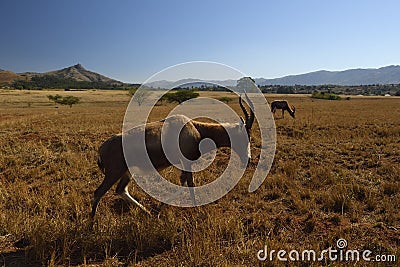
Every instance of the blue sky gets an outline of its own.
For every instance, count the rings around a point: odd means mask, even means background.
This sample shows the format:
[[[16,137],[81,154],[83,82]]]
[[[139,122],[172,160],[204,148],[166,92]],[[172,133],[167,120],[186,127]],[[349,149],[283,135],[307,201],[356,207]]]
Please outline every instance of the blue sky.
[[[30,71],[43,72],[62,68],[79,63],[88,69],[125,82],[142,82],[158,71],[176,64],[194,60],[213,61],[229,65],[253,77],[272,78],[318,70],[342,70],[350,68],[371,68],[400,64],[400,1],[392,0],[373,1],[369,0],[339,1],[306,0],[260,1],[213,1],[209,0],[197,1],[151,1],[120,0],[116,1],[90,0],[57,1],[53,0],[1,0],[0,5],[0,21],[1,25],[0,44],[0,68],[19,72]]]

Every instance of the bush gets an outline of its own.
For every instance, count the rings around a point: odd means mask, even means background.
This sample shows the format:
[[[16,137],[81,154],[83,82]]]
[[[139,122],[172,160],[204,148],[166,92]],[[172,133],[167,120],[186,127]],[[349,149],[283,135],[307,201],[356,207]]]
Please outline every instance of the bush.
[[[199,93],[195,92],[192,90],[180,90],[174,93],[168,93],[164,95],[162,99],[164,99],[168,101],[169,102],[177,102],[180,104],[188,100],[193,98],[197,98],[199,95]]]
[[[47,96],[50,101],[54,101],[56,104],[58,100],[62,98],[62,96],[57,94],[55,95],[47,95]]]
[[[231,102],[233,99],[229,97],[222,97],[218,98],[219,101],[227,103],[227,104]]]
[[[128,95],[132,96],[136,93],[137,89],[138,88],[130,88],[128,92]]]
[[[315,91],[317,92],[313,92],[311,97],[314,98],[318,99],[333,100],[339,100],[342,98],[338,95],[333,93],[329,93],[319,92]]]

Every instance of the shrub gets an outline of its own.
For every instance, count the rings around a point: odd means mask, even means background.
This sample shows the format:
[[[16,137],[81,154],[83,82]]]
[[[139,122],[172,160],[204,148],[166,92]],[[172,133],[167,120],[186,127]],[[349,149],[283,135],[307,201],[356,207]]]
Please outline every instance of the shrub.
[[[318,99],[333,100],[339,100],[342,98],[338,95],[333,93],[329,93],[319,92],[316,91],[312,93],[311,97],[314,98]]]
[[[47,96],[50,101],[54,101],[56,104],[58,100],[62,98],[62,96],[57,94],[55,95],[47,95]]]
[[[219,101],[224,102],[228,104],[229,103],[233,100],[231,97],[222,97],[218,98]]]
[[[136,93],[137,89],[138,88],[130,88],[128,92],[128,95],[132,96]]]
[[[199,95],[199,93],[195,92],[192,90],[180,90],[174,93],[168,93],[164,95],[162,99],[164,99],[168,101],[169,102],[177,102],[180,104],[188,100],[193,98],[197,98]]]

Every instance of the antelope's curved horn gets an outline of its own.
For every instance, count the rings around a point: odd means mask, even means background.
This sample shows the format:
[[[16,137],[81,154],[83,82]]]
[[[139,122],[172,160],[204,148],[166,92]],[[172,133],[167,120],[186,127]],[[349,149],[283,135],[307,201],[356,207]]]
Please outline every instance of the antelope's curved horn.
[[[246,109],[243,105],[242,101],[242,97],[240,94],[239,100],[239,104],[244,114],[245,118],[245,123],[247,124],[248,119],[249,117],[248,113]]]
[[[246,99],[250,108],[250,116],[248,113],[246,109],[243,105],[242,101],[242,97],[240,95],[239,102],[240,106],[245,116],[245,124],[247,129],[251,129],[252,125],[254,121],[254,114],[253,110],[254,108],[253,104],[247,95],[246,93],[245,95]]]
[[[250,114],[249,118],[247,123],[246,121],[246,125],[247,129],[251,129],[252,126],[254,121],[255,116],[254,113],[254,106],[252,102],[249,98],[247,94],[245,94],[247,102],[250,108]]]

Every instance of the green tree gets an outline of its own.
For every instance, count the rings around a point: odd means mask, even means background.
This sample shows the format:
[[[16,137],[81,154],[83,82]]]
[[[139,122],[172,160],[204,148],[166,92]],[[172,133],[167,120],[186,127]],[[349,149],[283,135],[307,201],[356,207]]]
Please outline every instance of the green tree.
[[[80,102],[80,98],[79,97],[71,96],[64,96],[66,97],[62,97],[59,101],[56,102],[63,105],[69,105],[70,108],[73,107],[71,106]]]
[[[66,96],[64,97],[57,94],[58,95],[49,95],[47,96],[49,100],[53,101],[58,104],[65,105],[69,105],[71,109],[72,105],[76,104],[80,102],[80,98],[79,97],[71,96]]]
[[[237,85],[236,86],[239,92],[257,92],[257,86],[254,79],[250,77],[243,77],[237,81]]]

